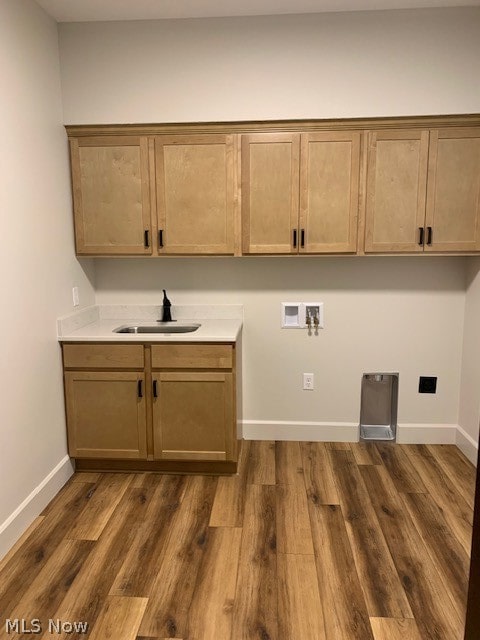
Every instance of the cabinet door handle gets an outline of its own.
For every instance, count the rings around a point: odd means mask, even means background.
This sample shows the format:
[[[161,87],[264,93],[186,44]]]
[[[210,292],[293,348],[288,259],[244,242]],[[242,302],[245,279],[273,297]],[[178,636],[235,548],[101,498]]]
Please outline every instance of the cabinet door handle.
[[[161,228],[159,231],[159,245],[162,249],[164,245],[163,242],[163,231]]]
[[[305,229],[301,229],[301,240],[300,244],[301,248],[304,248],[305,246]]]
[[[138,398],[143,398],[142,380],[138,380],[137,387],[137,394]]]
[[[144,231],[144,246],[145,248],[149,248],[150,244],[149,239],[149,231],[148,229]]]
[[[158,391],[157,384],[157,380],[154,380],[153,383],[153,396],[154,398],[158,398]]]
[[[293,248],[297,248],[297,229],[294,229],[293,232]]]
[[[423,246],[424,242],[424,229],[423,227],[419,227],[419,239],[418,244],[421,246]]]
[[[432,240],[433,230],[431,226],[428,226],[427,229],[427,241],[426,243],[427,245],[431,245],[432,244]]]

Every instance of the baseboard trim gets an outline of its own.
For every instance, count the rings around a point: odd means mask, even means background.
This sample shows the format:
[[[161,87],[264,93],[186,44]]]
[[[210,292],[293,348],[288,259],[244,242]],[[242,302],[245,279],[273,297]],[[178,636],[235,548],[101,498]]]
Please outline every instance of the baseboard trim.
[[[456,436],[458,425],[454,424],[426,424],[404,423],[399,423],[397,429],[397,442],[400,444],[456,444]]]
[[[276,440],[334,442],[357,442],[359,438],[359,423],[345,422],[300,422],[278,421],[262,421],[244,420],[241,425],[243,439],[252,440]],[[397,428],[397,442],[407,444],[457,444],[457,424],[426,424],[400,423]]]
[[[358,441],[359,437],[359,427],[358,423],[343,422],[316,422],[264,421],[242,420],[242,438],[248,440],[273,440],[296,441],[309,441],[350,442]]]
[[[69,456],[65,456],[56,466],[0,526],[0,558],[3,558],[10,549],[35,519],[64,485],[74,472],[74,466]]]
[[[475,466],[477,466],[478,452],[478,444],[461,426],[457,426],[456,443],[457,447],[461,450],[470,462]]]

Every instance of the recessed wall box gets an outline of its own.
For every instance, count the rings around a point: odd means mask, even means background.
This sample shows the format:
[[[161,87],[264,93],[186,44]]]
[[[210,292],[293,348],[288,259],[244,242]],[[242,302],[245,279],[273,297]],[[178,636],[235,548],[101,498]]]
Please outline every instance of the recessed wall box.
[[[314,328],[324,328],[324,320],[323,303],[317,302],[306,302],[303,304],[305,308],[305,322],[307,327],[308,325],[307,319],[310,318],[310,326]]]
[[[281,302],[281,324],[282,328],[302,328],[302,324],[301,311],[302,304],[298,302]]]
[[[437,377],[420,376],[419,381],[419,387],[418,392],[421,393],[435,394],[437,385]]]
[[[306,328],[313,329],[324,328],[324,320],[323,303],[317,302],[281,302],[281,324],[282,328]]]

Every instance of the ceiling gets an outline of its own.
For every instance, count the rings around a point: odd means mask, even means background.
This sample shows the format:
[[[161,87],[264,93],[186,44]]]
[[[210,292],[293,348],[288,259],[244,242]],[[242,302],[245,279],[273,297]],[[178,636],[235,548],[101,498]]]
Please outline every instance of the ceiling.
[[[480,6],[480,0],[36,0],[46,11],[59,22],[71,22],[160,19],[270,15],[330,12],[444,7],[473,6]]]

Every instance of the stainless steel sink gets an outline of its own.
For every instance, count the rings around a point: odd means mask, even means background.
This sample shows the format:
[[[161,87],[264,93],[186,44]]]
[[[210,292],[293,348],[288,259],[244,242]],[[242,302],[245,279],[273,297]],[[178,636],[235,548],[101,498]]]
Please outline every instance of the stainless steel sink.
[[[123,325],[112,330],[117,333],[142,334],[158,334],[187,333],[196,331],[201,325],[196,323],[190,324],[179,324],[171,322],[173,323],[166,323],[155,325]]]

